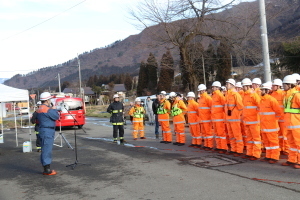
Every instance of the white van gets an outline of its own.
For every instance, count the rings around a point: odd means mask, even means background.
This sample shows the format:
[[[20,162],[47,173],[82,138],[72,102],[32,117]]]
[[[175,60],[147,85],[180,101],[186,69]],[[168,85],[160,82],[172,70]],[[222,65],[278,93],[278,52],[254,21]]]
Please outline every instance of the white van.
[[[144,107],[147,111],[147,106],[146,101],[149,96],[141,96],[136,98],[140,98],[143,103],[144,101]],[[156,98],[156,95],[151,95],[150,98],[153,102]]]

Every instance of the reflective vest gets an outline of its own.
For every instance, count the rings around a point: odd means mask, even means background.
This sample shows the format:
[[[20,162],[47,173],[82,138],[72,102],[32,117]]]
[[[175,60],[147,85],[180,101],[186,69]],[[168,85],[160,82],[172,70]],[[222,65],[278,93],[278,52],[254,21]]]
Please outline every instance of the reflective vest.
[[[144,108],[142,107],[134,107],[135,111],[133,114],[133,117],[136,118],[143,118],[144,116]]]
[[[286,100],[285,98],[284,105],[284,112],[287,113],[300,114],[300,108],[291,108],[292,103],[292,99],[293,99],[295,94],[300,92],[298,91],[293,92]]]
[[[182,113],[182,111],[179,107],[178,109],[178,103],[174,105],[171,110],[171,114],[172,116],[176,116]]]
[[[162,103],[161,103],[157,109],[157,114],[166,114],[168,112],[167,109],[164,109],[164,105],[165,101]]]

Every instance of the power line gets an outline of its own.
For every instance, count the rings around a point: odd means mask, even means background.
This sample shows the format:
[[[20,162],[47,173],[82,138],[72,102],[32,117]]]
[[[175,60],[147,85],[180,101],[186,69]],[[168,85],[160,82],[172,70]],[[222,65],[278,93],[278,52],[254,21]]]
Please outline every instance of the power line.
[[[34,28],[51,20],[64,13],[85,2],[86,1],[88,0],[84,0],[71,7],[57,14],[52,17],[45,20],[35,25],[20,32],[10,36],[6,38],[1,40],[2,41],[4,41],[10,38],[14,37],[23,33]]]

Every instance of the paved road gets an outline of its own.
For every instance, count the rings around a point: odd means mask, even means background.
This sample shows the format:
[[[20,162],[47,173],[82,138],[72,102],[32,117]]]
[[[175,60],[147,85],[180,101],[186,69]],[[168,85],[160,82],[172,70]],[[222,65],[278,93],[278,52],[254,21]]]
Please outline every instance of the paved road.
[[[125,134],[128,145],[118,145],[111,143],[112,129],[107,119],[88,118],[85,128],[86,133],[79,129],[63,129],[62,133],[71,145],[74,146],[74,131],[76,130],[78,149],[78,160],[80,164],[73,170],[65,165],[75,163],[75,153],[63,141],[63,147],[54,146],[52,167],[59,172],[57,176],[41,176],[42,169],[39,159],[39,153],[35,152],[27,153],[22,153],[22,142],[28,140],[28,129],[18,130],[20,145],[16,148],[13,130],[4,132],[5,143],[0,145],[0,200],[31,199],[47,200],[60,199],[87,199],[102,199],[106,200],[121,199],[210,199],[298,199],[300,191],[299,171],[289,167],[284,167],[277,164],[273,165],[257,161],[249,161],[239,158],[235,158],[184,146],[180,147],[170,144],[162,144],[154,138],[153,126],[146,126],[146,140],[133,141],[131,137],[131,126],[127,125]],[[60,144],[59,136],[54,142]],[[83,163],[92,165],[81,165]]]

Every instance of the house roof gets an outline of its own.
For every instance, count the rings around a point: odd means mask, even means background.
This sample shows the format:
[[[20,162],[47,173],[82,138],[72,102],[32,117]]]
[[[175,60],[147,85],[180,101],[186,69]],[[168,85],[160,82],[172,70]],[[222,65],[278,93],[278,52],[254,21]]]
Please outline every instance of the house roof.
[[[63,91],[63,93],[69,93],[78,94],[79,92],[79,88],[65,88]],[[94,93],[90,87],[83,87],[84,91],[84,94],[87,95],[93,95]]]
[[[127,91],[124,84],[114,84],[114,86],[113,91],[116,92],[126,92]],[[107,85],[105,85],[105,89],[108,90],[109,88],[109,86]]]

